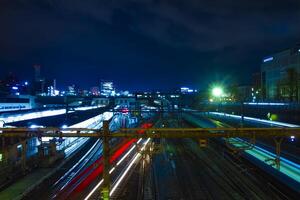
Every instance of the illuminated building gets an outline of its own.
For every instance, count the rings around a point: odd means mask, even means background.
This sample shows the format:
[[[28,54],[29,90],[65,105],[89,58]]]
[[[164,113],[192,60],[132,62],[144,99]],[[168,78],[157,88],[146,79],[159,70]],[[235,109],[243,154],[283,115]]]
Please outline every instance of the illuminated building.
[[[99,96],[100,94],[99,87],[92,87],[90,91],[93,96]]]
[[[289,102],[295,101],[299,101],[299,97],[300,93],[299,86],[300,61],[300,44],[294,47],[280,52],[267,57],[262,60],[261,70],[262,90],[263,96],[266,101],[291,101]]]
[[[72,86],[68,86],[68,89],[66,93],[67,96],[76,96],[77,95],[76,90],[76,86],[74,85],[70,85]]]
[[[53,83],[53,85],[49,85],[47,88],[47,96],[58,96],[59,94],[59,92],[56,88],[56,81],[54,78]]]
[[[112,81],[101,81],[101,95],[104,96],[115,96],[115,89]]]
[[[187,87],[181,87],[180,90],[181,93],[183,94],[197,92],[197,90],[191,89]]]

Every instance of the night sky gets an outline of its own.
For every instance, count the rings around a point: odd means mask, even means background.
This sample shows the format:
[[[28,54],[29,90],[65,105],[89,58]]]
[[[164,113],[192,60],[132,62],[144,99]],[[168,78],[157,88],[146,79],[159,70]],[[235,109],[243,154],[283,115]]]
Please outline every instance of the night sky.
[[[117,88],[133,90],[170,89],[180,86],[190,86],[204,89],[212,82],[236,83],[245,84],[251,82],[251,73],[259,71],[262,58],[270,54],[292,46],[300,42],[300,0],[169,0],[164,1],[154,0],[0,0],[0,59],[1,79],[9,72],[13,72],[22,79],[33,79],[33,64],[41,64],[43,76],[50,78],[56,78],[59,88],[73,83],[86,88],[99,84],[101,79],[115,80]]]

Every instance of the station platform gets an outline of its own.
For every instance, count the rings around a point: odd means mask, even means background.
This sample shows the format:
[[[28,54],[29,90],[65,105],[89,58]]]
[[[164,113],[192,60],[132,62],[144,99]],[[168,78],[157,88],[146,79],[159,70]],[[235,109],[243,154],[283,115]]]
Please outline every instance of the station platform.
[[[43,177],[47,174],[50,173],[53,168],[44,169],[46,168],[42,169],[39,169],[25,176],[19,180],[15,183],[11,185],[7,188],[0,192],[0,199],[7,200],[15,200],[22,199],[23,194],[27,193],[27,191],[30,191],[39,181]]]

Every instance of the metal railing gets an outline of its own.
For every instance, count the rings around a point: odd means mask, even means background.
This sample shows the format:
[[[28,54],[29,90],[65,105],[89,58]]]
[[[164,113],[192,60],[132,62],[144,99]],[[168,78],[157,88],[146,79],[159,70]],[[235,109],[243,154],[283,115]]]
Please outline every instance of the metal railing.
[[[0,137],[19,137],[23,138],[36,137],[95,137],[103,140],[103,164],[104,162],[103,176],[104,180],[102,190],[101,192],[103,199],[109,199],[110,183],[110,179],[109,172],[110,168],[109,159],[109,151],[110,153],[109,140],[112,138],[194,138],[200,140],[212,138],[233,138],[237,137],[248,138],[273,138],[276,142],[276,155],[277,153],[276,161],[279,167],[280,159],[280,149],[282,138],[291,136],[300,137],[300,128],[296,127],[297,128],[223,128],[225,127],[217,128],[151,128],[147,129],[141,128],[125,128],[113,133],[109,131],[109,122],[104,120],[102,129],[74,128],[65,128],[65,129],[53,127],[43,128],[0,128]],[[142,131],[142,134],[139,132]]]

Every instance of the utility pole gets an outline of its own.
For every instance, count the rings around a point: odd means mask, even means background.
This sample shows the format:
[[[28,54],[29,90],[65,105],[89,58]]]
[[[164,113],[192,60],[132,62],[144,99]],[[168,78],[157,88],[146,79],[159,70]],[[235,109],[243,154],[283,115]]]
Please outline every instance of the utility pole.
[[[103,121],[103,129],[104,133],[103,138],[103,164],[104,162],[103,169],[103,187],[101,193],[103,194],[101,195],[103,200],[109,200],[110,187],[110,183],[109,166],[110,168],[109,159],[110,155],[109,154],[110,151],[109,146],[109,133],[110,135],[109,128],[109,121]]]
[[[68,121],[68,115],[69,107],[68,98],[66,95],[64,98],[66,112],[65,113],[65,123],[69,122]]]
[[[241,105],[241,128],[245,127],[244,126],[244,100],[242,100]]]

